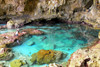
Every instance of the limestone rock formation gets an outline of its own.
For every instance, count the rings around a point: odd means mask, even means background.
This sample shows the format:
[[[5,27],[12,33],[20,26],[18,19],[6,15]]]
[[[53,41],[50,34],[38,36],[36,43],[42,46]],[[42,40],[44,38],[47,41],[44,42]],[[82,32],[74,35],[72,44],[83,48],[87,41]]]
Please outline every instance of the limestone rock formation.
[[[2,48],[0,46],[0,60],[9,60],[13,57],[13,53],[12,53],[10,48],[4,48],[6,47]]]
[[[13,28],[14,24],[15,23],[11,20],[10,19],[7,23],[7,28],[9,29]]]
[[[100,31],[98,34],[98,38],[100,39]]]
[[[30,35],[39,35],[40,33],[40,35],[44,33],[45,32],[38,30],[34,29],[30,28],[32,29],[25,29],[19,32],[18,35],[19,36],[16,36],[16,32],[12,32],[1,34],[0,35],[0,46],[3,46],[1,47],[6,46],[13,46],[17,44],[18,44],[17,41],[18,39],[19,41],[19,42],[23,40],[26,34],[27,35],[29,36]]]
[[[55,63],[51,63],[47,66],[42,66],[45,67],[61,67],[63,66]]]
[[[0,34],[0,45],[13,46],[17,44],[19,44],[15,41],[17,40],[21,41],[18,39],[27,33],[22,32],[24,33],[19,33],[18,36],[15,36],[15,32],[9,32],[11,33]],[[14,42],[15,42],[15,43],[14,44]]]
[[[10,67],[21,67],[27,63],[22,61],[23,60],[17,59],[11,62],[10,63]]]
[[[26,29],[22,30],[22,32],[26,32],[27,34],[34,35],[41,35],[45,33],[42,31],[31,28]]]
[[[25,20],[21,19],[16,20],[18,19],[14,20],[9,20],[7,23],[7,28],[10,29],[14,28],[18,28],[24,25],[25,24]]]
[[[100,40],[96,40],[96,42],[95,40],[93,44],[92,42],[93,45],[89,47],[77,50],[77,51],[72,54],[67,64],[67,67],[84,67],[88,66],[89,67],[99,67],[100,65],[100,52],[99,54],[100,48]],[[85,66],[85,65],[86,65],[86,66]]]
[[[63,53],[59,51],[49,50],[40,50],[39,52],[32,54],[31,62],[35,63],[36,62],[38,64],[42,64],[46,63],[49,64],[47,63],[57,62],[63,57]]]
[[[45,33],[39,30],[33,29],[25,29],[21,31],[18,33],[18,36],[16,36],[16,32],[12,32],[1,34],[0,35],[0,60],[10,60],[11,59],[13,55],[10,48],[7,47],[10,47],[21,44],[21,42],[22,44],[25,39],[26,41],[25,36],[26,38],[32,35],[34,35],[39,34],[37,35]],[[33,44],[33,43],[32,42],[32,44]]]
[[[3,18],[8,18],[12,20],[14,20],[15,26],[18,27],[25,24],[30,22],[30,21],[42,19],[46,19],[48,20],[54,18],[59,18],[70,21],[83,21],[93,25],[94,28],[96,29],[100,27],[100,1],[98,0],[0,0],[0,16],[1,14],[0,18],[2,19]],[[21,23],[18,22],[20,21]]]

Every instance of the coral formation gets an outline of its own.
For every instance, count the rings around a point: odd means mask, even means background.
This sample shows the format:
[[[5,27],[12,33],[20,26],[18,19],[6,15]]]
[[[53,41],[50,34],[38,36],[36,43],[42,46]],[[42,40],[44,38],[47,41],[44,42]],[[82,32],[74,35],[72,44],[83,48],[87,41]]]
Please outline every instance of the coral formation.
[[[42,64],[46,63],[49,64],[47,63],[57,62],[63,57],[63,53],[59,51],[49,50],[40,50],[39,52],[32,54],[31,62],[35,63],[36,62],[38,64]]]

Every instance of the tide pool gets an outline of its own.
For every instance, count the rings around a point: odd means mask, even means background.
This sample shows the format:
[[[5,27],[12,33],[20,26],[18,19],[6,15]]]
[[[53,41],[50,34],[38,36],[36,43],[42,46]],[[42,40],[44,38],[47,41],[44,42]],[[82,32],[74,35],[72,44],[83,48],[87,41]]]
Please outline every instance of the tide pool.
[[[62,28],[59,24],[59,26],[48,27],[44,26],[43,27],[27,26],[23,28],[36,28],[45,32],[47,34],[43,35],[37,35],[39,36],[34,35],[31,37],[33,38],[31,38],[19,46],[13,47],[13,51],[16,51],[25,55],[29,55],[30,56],[32,54],[37,52],[42,49],[49,50],[49,49],[61,51],[65,53],[71,54],[78,49],[84,47],[88,46],[84,44],[88,43],[87,42],[87,37],[83,36],[83,32],[87,30],[83,30],[83,31],[82,33],[79,29],[79,27],[75,27],[73,24],[70,28],[69,26],[70,29],[67,29],[67,25],[63,27],[66,29],[62,29]],[[31,46],[28,45],[32,43],[33,42],[35,43]],[[86,32],[86,36],[88,33],[90,32]],[[92,34],[91,37],[93,37]]]
[[[77,50],[84,47],[87,47],[86,43],[93,41],[97,36],[94,36],[94,34],[97,35],[98,31],[90,29],[86,29],[85,27],[76,25],[56,25],[54,26],[43,26],[39,27],[35,26],[27,26],[22,28],[22,29],[31,28],[35,28],[37,29],[45,32],[45,35],[34,35],[26,41],[19,45],[12,48],[13,52],[16,52],[26,56],[31,56],[32,54],[37,52],[42,49],[47,50],[54,50],[61,51],[66,54],[67,54],[66,58],[62,60],[61,61],[61,62],[65,62],[69,59],[71,54]],[[2,30],[1,29],[1,33],[9,32],[9,30]],[[10,30],[11,31],[17,31],[15,30]],[[33,66],[35,67],[34,64]],[[18,58],[17,56],[16,58]],[[96,33],[93,33],[94,32]]]

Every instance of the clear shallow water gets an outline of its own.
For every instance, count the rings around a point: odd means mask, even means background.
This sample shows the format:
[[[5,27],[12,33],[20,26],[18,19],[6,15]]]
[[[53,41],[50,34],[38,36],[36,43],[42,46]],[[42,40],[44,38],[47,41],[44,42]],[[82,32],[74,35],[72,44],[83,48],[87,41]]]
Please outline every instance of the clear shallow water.
[[[68,54],[64,60],[61,61],[67,61],[70,57],[70,55],[78,49],[83,48],[81,47],[85,47],[88,45],[84,45],[87,43],[93,41],[94,38],[98,36],[94,36],[97,34],[97,31],[89,29],[86,29],[85,27],[74,25],[57,25],[55,26],[44,26],[40,27],[32,26],[28,26],[24,27],[24,29],[27,28],[36,28],[45,32],[47,34],[43,35],[37,35],[39,36],[34,35],[29,39],[22,44],[18,46],[16,46],[12,48],[13,50],[13,52],[17,52],[23,55],[26,55],[31,56],[32,54],[37,52],[42,49],[48,50],[52,49],[53,50],[61,51],[66,54]],[[0,34],[1,33],[16,31],[17,30],[1,30]],[[33,43],[33,45],[29,46],[29,45]],[[16,58],[18,58],[17,56]]]

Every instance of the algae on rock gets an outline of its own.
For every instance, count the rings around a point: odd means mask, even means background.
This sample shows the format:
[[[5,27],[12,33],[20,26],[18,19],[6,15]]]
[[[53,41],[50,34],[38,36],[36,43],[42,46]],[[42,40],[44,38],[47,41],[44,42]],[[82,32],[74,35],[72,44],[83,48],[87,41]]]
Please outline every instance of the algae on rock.
[[[41,64],[48,63],[46,64],[50,63],[57,62],[61,60],[62,57],[63,59],[63,53],[59,51],[49,50],[40,50],[39,52],[32,54],[31,58],[32,56],[31,61],[31,62],[35,63],[36,62],[37,64]]]
[[[13,67],[20,67],[26,63],[23,63],[23,61],[18,59],[16,60],[15,60],[11,62],[10,61],[10,66]]]

